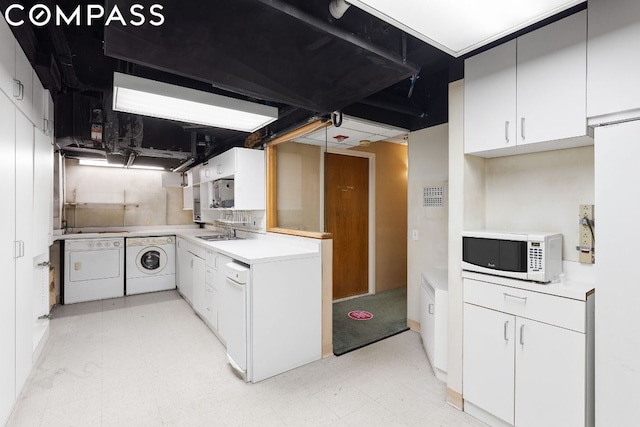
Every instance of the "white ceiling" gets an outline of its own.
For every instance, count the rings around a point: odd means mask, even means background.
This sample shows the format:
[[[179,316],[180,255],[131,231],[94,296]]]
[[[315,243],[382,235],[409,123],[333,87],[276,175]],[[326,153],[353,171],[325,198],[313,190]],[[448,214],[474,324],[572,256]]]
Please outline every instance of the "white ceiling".
[[[349,0],[349,3],[446,52],[456,57],[469,52],[585,1],[586,0],[457,0],[453,1],[431,0],[403,0],[399,1],[379,0]]]
[[[345,116],[340,127],[333,126],[317,131],[294,140],[295,142],[321,146],[331,148],[339,148],[346,149],[360,145],[360,140],[367,140],[372,142],[381,141],[385,141],[397,143],[405,143],[404,138],[408,130],[370,122],[352,117]]]

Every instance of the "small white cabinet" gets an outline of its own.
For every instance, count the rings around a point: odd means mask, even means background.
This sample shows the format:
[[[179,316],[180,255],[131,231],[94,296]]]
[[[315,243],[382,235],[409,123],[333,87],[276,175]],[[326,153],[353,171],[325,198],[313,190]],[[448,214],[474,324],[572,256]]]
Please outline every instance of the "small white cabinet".
[[[465,61],[465,153],[488,157],[564,148],[592,144],[592,138],[588,137],[586,117],[586,32],[587,16],[586,11],[582,11],[470,58]]]
[[[264,151],[236,147],[213,158],[203,165],[200,171],[201,177],[201,207],[203,211],[214,210],[212,185],[214,180],[221,179],[234,179],[234,203],[233,210],[266,210],[266,184]]]
[[[465,273],[464,284],[463,376],[463,393],[466,411],[491,425],[546,426],[594,426],[593,350],[593,323],[594,295],[591,287],[580,285],[573,294],[563,293],[563,284],[540,285],[545,293],[524,289],[517,280]],[[558,288],[561,295],[552,294]],[[521,282],[531,286],[530,282]]]

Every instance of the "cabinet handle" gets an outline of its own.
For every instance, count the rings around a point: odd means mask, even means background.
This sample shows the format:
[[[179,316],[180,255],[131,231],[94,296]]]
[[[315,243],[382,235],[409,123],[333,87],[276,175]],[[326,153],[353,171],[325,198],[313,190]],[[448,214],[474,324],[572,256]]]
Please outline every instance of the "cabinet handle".
[[[20,240],[19,239],[20,251],[20,257],[24,257],[25,253],[25,247],[24,241]]]
[[[521,119],[521,135],[523,141],[525,138],[525,119],[523,116]]]
[[[18,241],[14,241],[14,258],[19,258],[20,256],[20,242]]]
[[[508,334],[508,329],[509,321],[505,321],[504,325],[503,336],[504,334],[504,339],[505,341],[509,341]]]
[[[523,345],[524,345],[524,338],[523,334],[524,328],[525,325],[523,323],[520,328],[520,344]]]
[[[435,304],[429,304],[428,306],[428,310],[429,314],[434,314],[434,309],[433,311],[434,305]]]
[[[14,85],[13,96],[18,100],[23,100],[24,98],[24,87],[23,83],[19,80],[18,79],[14,79]]]
[[[526,303],[527,299],[527,297],[522,297],[514,295],[507,293],[503,293],[504,297],[507,298],[507,297],[515,299],[520,300],[524,303]]]
[[[505,137],[506,143],[509,143],[509,121],[505,121]]]

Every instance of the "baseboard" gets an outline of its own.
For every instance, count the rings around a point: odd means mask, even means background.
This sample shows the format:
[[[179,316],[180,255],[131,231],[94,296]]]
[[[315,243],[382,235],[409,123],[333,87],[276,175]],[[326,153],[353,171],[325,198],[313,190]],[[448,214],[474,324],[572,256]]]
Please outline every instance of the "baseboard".
[[[421,328],[420,322],[410,319],[407,319],[407,326],[412,330],[416,332],[420,333],[420,326]]]
[[[459,393],[455,391],[450,388],[447,388],[447,403],[456,408],[460,410],[464,410],[464,401],[461,393]]]
[[[477,419],[493,427],[511,427],[512,425],[499,418],[498,418],[482,409],[469,402],[466,402],[464,411],[468,414]]]
[[[323,345],[322,352],[322,358],[325,358],[333,355],[333,344],[331,343],[329,344],[327,344]]]

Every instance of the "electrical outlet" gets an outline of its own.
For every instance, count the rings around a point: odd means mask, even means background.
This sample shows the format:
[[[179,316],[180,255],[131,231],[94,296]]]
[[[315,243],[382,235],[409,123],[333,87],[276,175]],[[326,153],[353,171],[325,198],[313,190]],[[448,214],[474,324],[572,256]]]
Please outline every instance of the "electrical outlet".
[[[416,241],[419,239],[418,231],[417,229],[413,229],[412,232],[412,238],[415,242]]]
[[[584,263],[594,263],[595,259],[594,252],[595,241],[594,234],[595,230],[594,213],[594,205],[580,205],[579,208],[579,262]]]

